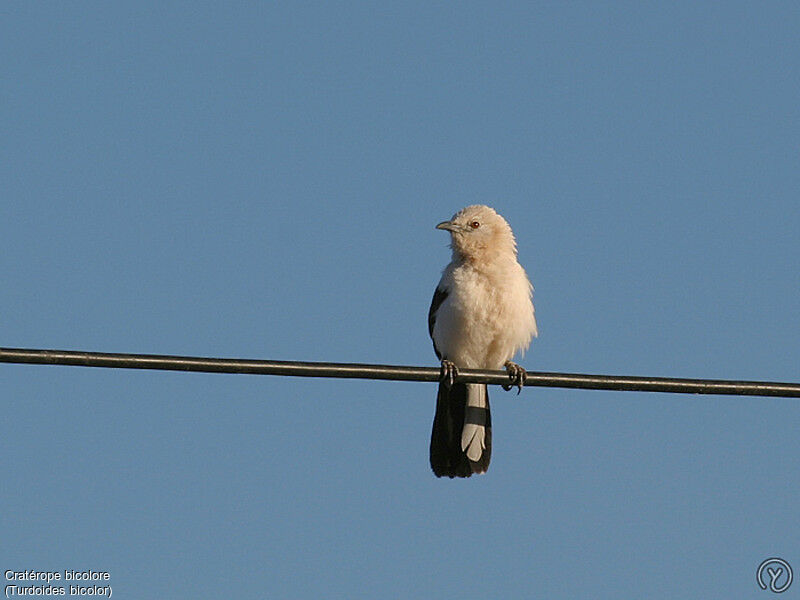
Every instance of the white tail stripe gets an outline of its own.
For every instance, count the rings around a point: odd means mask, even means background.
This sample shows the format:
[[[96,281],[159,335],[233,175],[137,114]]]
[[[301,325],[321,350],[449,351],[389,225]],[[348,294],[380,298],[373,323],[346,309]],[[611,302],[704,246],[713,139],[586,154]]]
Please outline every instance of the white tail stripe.
[[[486,447],[485,442],[485,436],[486,430],[485,425],[468,422],[475,419],[466,419],[462,432],[461,445],[462,449],[471,461],[476,462],[481,458],[483,451]],[[467,398],[465,416],[478,411],[469,411],[470,408],[486,410],[487,406],[487,389],[485,384],[467,384]]]

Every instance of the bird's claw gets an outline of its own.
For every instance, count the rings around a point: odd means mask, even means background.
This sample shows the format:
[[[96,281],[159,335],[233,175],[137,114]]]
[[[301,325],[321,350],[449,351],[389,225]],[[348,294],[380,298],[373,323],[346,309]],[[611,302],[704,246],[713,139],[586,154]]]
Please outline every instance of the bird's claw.
[[[451,361],[444,359],[441,362],[441,370],[440,381],[445,384],[448,388],[452,387],[458,374],[458,370],[455,364]]]
[[[508,391],[515,386],[518,388],[518,395],[520,394],[527,378],[527,373],[525,369],[519,365],[508,360],[505,365],[510,381],[508,384],[502,384],[502,388],[506,391]]]

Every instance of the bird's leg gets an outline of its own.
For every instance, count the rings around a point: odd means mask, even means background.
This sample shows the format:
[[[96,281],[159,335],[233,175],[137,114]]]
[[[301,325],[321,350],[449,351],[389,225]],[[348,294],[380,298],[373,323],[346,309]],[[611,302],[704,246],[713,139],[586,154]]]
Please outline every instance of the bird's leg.
[[[440,381],[444,383],[448,388],[452,387],[458,374],[458,369],[454,363],[446,359],[442,359],[441,364],[441,370]]]
[[[502,386],[505,391],[509,391],[512,387],[516,386],[518,389],[518,395],[521,391],[527,378],[527,373],[525,369],[519,365],[509,360],[505,362],[505,367],[508,373],[509,378],[511,382],[508,384],[502,384]]]

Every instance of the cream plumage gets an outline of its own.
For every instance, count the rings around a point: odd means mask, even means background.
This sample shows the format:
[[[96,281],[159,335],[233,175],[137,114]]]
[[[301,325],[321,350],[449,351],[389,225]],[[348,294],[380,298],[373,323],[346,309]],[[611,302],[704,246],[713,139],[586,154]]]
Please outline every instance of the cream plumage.
[[[486,385],[452,382],[452,368],[499,369],[505,365],[513,382],[520,385],[524,380],[524,370],[510,361],[517,352],[526,350],[537,331],[532,299],[532,287],[524,270],[518,262],[514,236],[508,223],[489,206],[475,205],[463,209],[436,227],[451,232],[452,260],[444,270],[429,311],[429,331],[438,357],[442,360],[444,377],[440,384],[430,450],[431,465],[436,476],[465,477],[487,471],[491,454],[491,419]]]

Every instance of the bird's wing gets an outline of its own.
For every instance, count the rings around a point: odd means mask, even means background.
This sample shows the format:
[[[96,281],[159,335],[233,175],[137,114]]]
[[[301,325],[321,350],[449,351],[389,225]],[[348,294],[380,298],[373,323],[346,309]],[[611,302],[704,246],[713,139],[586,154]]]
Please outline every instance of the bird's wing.
[[[449,292],[441,287],[437,287],[434,294],[429,311],[428,320],[429,334],[433,342],[434,350],[438,358],[441,359],[442,355],[436,344],[433,334],[438,309],[448,296]]]

